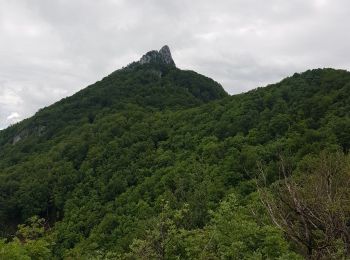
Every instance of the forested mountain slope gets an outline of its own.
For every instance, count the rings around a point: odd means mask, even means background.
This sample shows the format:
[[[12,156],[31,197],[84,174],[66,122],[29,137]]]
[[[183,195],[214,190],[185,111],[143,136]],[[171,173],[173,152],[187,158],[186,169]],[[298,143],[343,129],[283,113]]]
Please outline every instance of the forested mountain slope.
[[[255,181],[259,166],[263,164],[267,183],[271,184],[279,178],[279,155],[286,156],[296,170],[304,169],[307,161],[317,157],[320,151],[335,152],[347,152],[350,146],[350,72],[331,69],[311,70],[285,79],[278,83],[230,97],[215,81],[190,71],[183,71],[170,64],[160,62],[157,55],[157,63],[133,63],[72,96],[40,111],[33,117],[0,132],[0,227],[3,237],[11,237],[17,225],[36,215],[45,219],[44,231],[31,240],[45,242],[37,245],[47,256],[59,258],[162,259],[217,259],[270,258],[297,259],[304,252],[286,241],[281,231],[273,226],[258,198]]]

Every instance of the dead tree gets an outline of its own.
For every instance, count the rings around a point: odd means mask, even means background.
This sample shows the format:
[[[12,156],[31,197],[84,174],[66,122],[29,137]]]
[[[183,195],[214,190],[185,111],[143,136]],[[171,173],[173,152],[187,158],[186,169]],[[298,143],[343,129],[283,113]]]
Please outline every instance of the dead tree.
[[[258,181],[258,188],[262,201],[266,208],[274,224],[283,230],[287,236],[302,248],[302,253],[309,259],[330,259],[350,256],[350,163],[349,156],[339,153],[334,154],[321,154],[319,159],[311,163],[305,172],[299,172],[293,173],[291,169],[283,158],[280,159],[280,180],[268,187],[266,183],[266,176],[262,166],[260,168],[260,181]]]

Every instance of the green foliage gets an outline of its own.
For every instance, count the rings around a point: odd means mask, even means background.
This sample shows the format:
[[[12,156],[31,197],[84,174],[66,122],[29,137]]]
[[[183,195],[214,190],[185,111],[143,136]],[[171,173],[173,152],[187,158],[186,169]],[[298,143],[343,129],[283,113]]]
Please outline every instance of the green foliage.
[[[31,217],[29,221],[28,225],[22,224],[18,226],[18,230],[16,236],[13,240],[8,242],[4,239],[0,240],[0,259],[29,260],[41,260],[50,259],[52,256],[50,248],[50,244],[47,239],[43,237],[45,234],[45,220],[37,217]]]
[[[0,259],[5,259],[24,260],[30,260],[30,258],[25,249],[19,244],[21,243],[15,240],[14,242],[10,243],[6,243],[6,241],[7,240],[3,239],[1,240],[0,241]]]
[[[134,239],[130,247],[130,253],[126,254],[125,259],[178,259],[183,253],[181,250],[182,229],[184,214],[186,214],[188,210],[187,206],[180,210],[170,210],[169,203],[162,201],[161,204],[161,211],[157,217],[155,218],[148,224],[152,228],[147,230],[142,239]]]
[[[207,226],[202,229],[189,230],[187,227],[188,208],[186,207],[180,210],[171,210],[168,203],[164,204],[159,215],[148,224],[151,228],[146,231],[141,238],[134,239],[130,247],[130,252],[124,255],[124,259],[301,259],[301,257],[291,251],[288,244],[284,238],[282,232],[277,228],[269,224],[264,210],[259,202],[254,199],[250,201],[245,205],[239,204],[238,196],[233,193],[220,203],[219,208],[211,214],[211,218]]]
[[[289,250],[289,246],[279,229],[269,224],[266,218],[266,214],[259,202],[253,200],[244,205],[239,202],[238,196],[232,193],[221,203],[217,211],[213,212],[211,220],[205,229],[196,231],[189,238],[190,246],[186,249],[189,253],[189,259],[301,259],[298,255]]]
[[[4,239],[15,235],[17,225],[34,215],[45,218],[53,228],[51,233],[53,255],[58,258],[87,256],[112,259],[131,254],[159,255],[153,244],[159,243],[159,225],[167,228],[167,240],[163,256],[172,257],[212,259],[219,258],[288,258],[289,248],[282,235],[267,220],[261,223],[249,212],[247,200],[256,189],[253,181],[257,172],[257,162],[266,165],[266,180],[268,185],[278,180],[278,154],[288,154],[295,167],[301,167],[307,156],[316,155],[322,150],[335,151],[340,149],[347,152],[349,148],[350,72],[329,69],[308,71],[288,78],[279,83],[238,95],[229,97],[217,83],[196,73],[165,66],[133,64],[116,72],[72,96],[40,111],[33,117],[0,132],[0,230]],[[6,252],[19,252],[23,247],[9,240],[1,244],[13,249]],[[177,211],[187,210],[179,224],[174,218]],[[167,207],[162,214],[161,201],[167,201]],[[234,190],[236,195],[227,196]],[[19,135],[21,140],[13,143]]]

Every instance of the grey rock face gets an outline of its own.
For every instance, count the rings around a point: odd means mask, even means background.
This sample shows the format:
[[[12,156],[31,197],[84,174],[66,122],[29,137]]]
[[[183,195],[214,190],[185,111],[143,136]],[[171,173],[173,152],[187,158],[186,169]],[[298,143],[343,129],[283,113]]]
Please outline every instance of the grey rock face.
[[[166,45],[165,45],[158,51],[155,50],[148,52],[144,55],[142,57],[139,62],[141,64],[152,63],[165,64],[175,66],[175,64],[172,58],[170,50],[168,46]]]
[[[22,140],[22,137],[20,135],[16,135],[13,139],[12,143],[13,145]]]
[[[29,129],[25,129],[20,132],[14,136],[12,140],[12,144],[14,145],[19,142],[23,140],[28,137],[28,136],[33,134],[39,136],[39,137],[45,134],[46,126],[44,126],[40,125],[42,126],[37,126],[33,128]]]
[[[151,52],[147,52],[145,55],[144,54],[141,58],[139,62],[141,63],[139,64],[143,64],[155,62],[160,62],[162,61],[160,56],[158,52],[156,51],[149,51]]]
[[[15,136],[13,137],[12,144],[14,145],[22,140],[28,136],[29,134],[28,130],[23,130]]]
[[[171,53],[169,47],[166,45],[162,47],[159,51],[159,53],[162,57],[165,63],[168,64],[175,65],[174,61],[173,61]]]

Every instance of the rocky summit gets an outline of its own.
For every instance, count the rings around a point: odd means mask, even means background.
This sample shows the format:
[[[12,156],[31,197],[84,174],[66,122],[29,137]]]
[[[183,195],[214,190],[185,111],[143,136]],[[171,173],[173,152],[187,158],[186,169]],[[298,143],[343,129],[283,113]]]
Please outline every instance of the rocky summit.
[[[164,45],[159,51],[153,50],[148,52],[144,55],[141,58],[139,62],[140,64],[153,63],[166,64],[170,65],[175,66],[175,62],[173,61],[170,49],[167,45]]]

